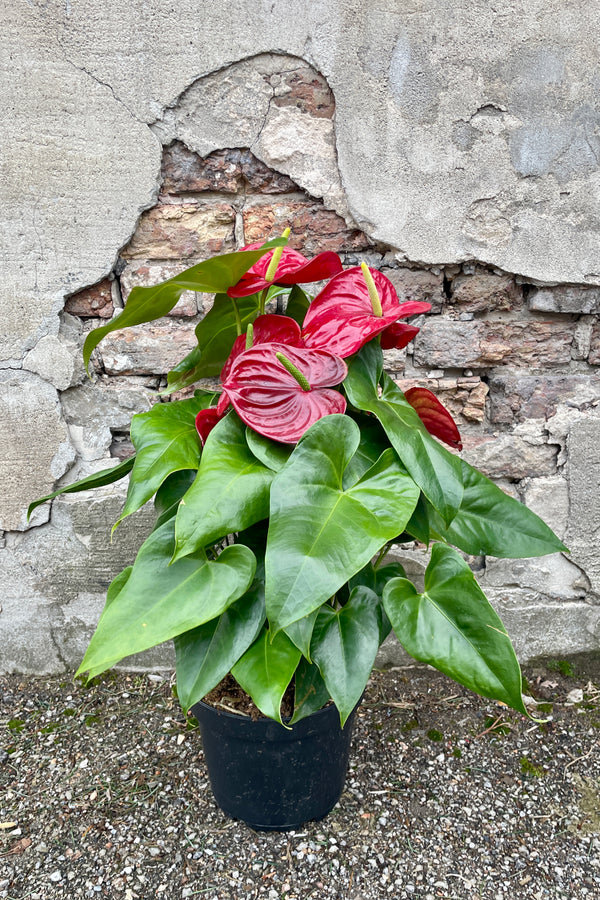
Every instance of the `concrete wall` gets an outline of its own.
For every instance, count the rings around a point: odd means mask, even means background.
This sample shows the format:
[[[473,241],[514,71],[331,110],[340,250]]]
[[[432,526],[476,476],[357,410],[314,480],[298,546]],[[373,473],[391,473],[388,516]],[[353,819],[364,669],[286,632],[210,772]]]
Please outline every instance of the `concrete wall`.
[[[66,497],[36,512],[28,529],[24,513],[30,500],[127,455],[129,417],[150,407],[166,372],[191,346],[195,321],[208,309],[209,297],[190,294],[160,323],[109,336],[94,355],[94,379],[85,379],[80,352],[85,332],[118,311],[133,285],[152,283],[208,256],[292,229],[292,245],[311,254],[331,247],[352,265],[364,259],[389,274],[403,298],[428,299],[434,306],[412,347],[388,356],[388,368],[401,385],[429,385],[455,414],[464,437],[465,457],[538,512],[570,546],[572,554],[531,561],[472,560],[484,587],[504,618],[522,659],[598,650],[600,633],[600,563],[596,547],[600,523],[600,265],[599,4],[562,1],[447,4],[430,0],[282,2],[161,0],[140,4],[16,0],[2,11],[0,75],[5,103],[0,156],[2,166],[0,328],[0,671],[58,672],[77,665],[113,575],[128,562],[150,523],[145,511],[126,521],[109,541],[124,487]],[[404,553],[417,576],[425,563],[418,549]]]

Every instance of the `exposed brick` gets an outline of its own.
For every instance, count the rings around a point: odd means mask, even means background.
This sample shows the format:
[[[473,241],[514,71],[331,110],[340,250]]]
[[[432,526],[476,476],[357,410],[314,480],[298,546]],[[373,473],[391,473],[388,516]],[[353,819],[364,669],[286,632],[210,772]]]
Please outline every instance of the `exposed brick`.
[[[546,287],[533,290],[528,297],[528,307],[532,310],[546,312],[552,312],[578,314],[591,314],[600,312],[600,287],[569,285],[560,285],[555,287]]]
[[[596,378],[584,375],[554,376],[520,376],[494,375],[490,380],[490,418],[493,423],[502,424],[512,424],[535,418],[547,420],[555,414],[559,405],[570,402],[578,406],[600,400],[600,381]]]
[[[600,365],[600,323],[595,323],[592,330],[590,345],[590,351],[588,360],[591,365]]]
[[[432,304],[432,313],[440,312],[444,298],[443,287],[443,278],[442,274],[437,275],[426,270],[416,270],[405,268],[391,268],[385,267],[381,269],[382,273],[388,277],[394,286],[401,302],[410,301],[424,301]]]
[[[335,110],[335,102],[333,94],[325,78],[316,72],[313,68],[306,66],[271,77],[271,83],[276,87],[276,95],[273,101],[274,105],[281,106],[295,106],[303,112],[318,118],[333,118]]]
[[[166,260],[188,259],[201,260],[235,249],[234,231],[235,221],[235,210],[228,203],[217,201],[187,201],[178,203],[161,203],[143,214],[133,238],[121,254],[125,259]]]
[[[407,378],[395,379],[396,383],[403,392],[412,387],[424,387],[431,391],[455,419],[458,425],[468,422],[482,422],[485,415],[485,408],[488,386],[478,377],[460,379],[444,378],[437,379],[433,378],[415,379]]]
[[[219,150],[203,159],[180,142],[175,142],[165,150],[162,162],[162,182],[161,193],[170,194],[210,191],[219,191],[227,193],[237,193],[242,183],[242,174],[238,150]]]
[[[181,272],[185,267],[181,265],[153,263],[145,261],[141,262],[135,260],[126,264],[120,276],[121,293],[124,301],[126,302],[132,289],[137,286],[154,286],[173,277]],[[206,296],[192,291],[184,291],[176,305],[168,315],[172,317],[180,317],[195,316],[202,307],[202,298]]]
[[[414,362],[417,366],[448,368],[454,367],[487,368],[502,365],[527,368],[556,367],[570,362],[575,325],[566,323],[527,321],[514,322],[492,321],[475,321],[465,322],[442,318],[425,320],[420,332],[415,339]]]
[[[251,191],[272,194],[290,192],[298,189],[296,184],[287,176],[274,171],[260,161],[248,149],[228,149],[216,151],[203,159],[180,142],[176,142],[164,152],[162,167],[162,181],[161,194],[178,194],[210,191],[235,194],[241,191],[245,183]]]
[[[462,274],[452,280],[450,297],[448,299],[448,304],[457,306],[464,311],[476,313],[497,310],[507,311],[520,308],[523,304],[523,288],[517,285],[514,279],[508,275],[498,275],[491,273],[478,273],[473,275]]]
[[[114,331],[105,337],[97,350],[105,372],[110,375],[160,375],[165,374],[181,361],[194,347],[197,343],[192,323],[187,329],[176,322],[163,319],[153,323]]]
[[[298,186],[288,176],[275,171],[259,160],[248,150],[239,151],[242,175],[250,191],[259,193],[272,194],[291,192],[299,190]]]
[[[68,297],[65,303],[65,311],[73,316],[111,318],[114,311],[111,289],[111,282],[108,278],[91,287],[86,288]]]
[[[248,204],[243,212],[245,243],[266,240],[280,235],[286,227],[291,227],[290,246],[309,256],[325,250],[332,250],[338,252],[365,249],[370,246],[369,238],[357,229],[348,229],[343,219],[334,212],[326,209],[316,201],[296,199],[291,199],[278,202],[253,202]]]

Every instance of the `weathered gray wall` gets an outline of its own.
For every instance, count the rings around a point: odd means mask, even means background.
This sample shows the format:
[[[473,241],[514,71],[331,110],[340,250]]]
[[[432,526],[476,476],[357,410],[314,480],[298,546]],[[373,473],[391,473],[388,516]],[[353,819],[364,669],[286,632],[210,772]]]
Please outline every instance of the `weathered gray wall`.
[[[0,670],[57,671],[76,665],[111,577],[129,558],[147,523],[144,512],[120,528],[111,546],[108,535],[120,501],[118,489],[63,499],[37,512],[28,530],[23,513],[30,500],[127,453],[126,427],[132,413],[149,408],[164,372],[186,351],[195,317],[206,311],[207,298],[188,296],[168,320],[129,336],[116,334],[99,348],[93,384],[86,381],[79,356],[84,332],[117,309],[133,284],[154,281],[191,262],[292,226],[294,244],[310,253],[332,246],[350,263],[363,258],[386,269],[404,295],[429,298],[435,307],[410,351],[389,357],[388,366],[401,384],[431,384],[456,415],[465,436],[465,456],[542,515],[571,546],[571,556],[513,563],[475,559],[485,589],[505,618],[522,659],[598,649],[600,633],[600,568],[596,546],[600,523],[600,226],[599,3],[558,0],[455,4],[420,0],[282,2],[161,0],[139,3],[16,0],[2,9],[0,69],[3,96],[0,315],[0,529]],[[417,550],[409,552],[415,573],[424,563]]]

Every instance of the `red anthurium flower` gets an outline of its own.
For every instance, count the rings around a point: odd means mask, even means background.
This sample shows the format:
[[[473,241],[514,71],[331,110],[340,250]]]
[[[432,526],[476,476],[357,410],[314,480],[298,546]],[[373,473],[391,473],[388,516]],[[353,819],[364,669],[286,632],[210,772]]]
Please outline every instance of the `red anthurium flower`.
[[[377,270],[369,269],[380,299],[382,315],[378,315],[374,312],[367,283],[359,265],[349,269],[334,277],[312,302],[305,317],[302,334],[306,346],[310,348],[325,348],[344,359],[353,354],[372,338],[385,331],[399,319],[428,311],[432,307],[429,303],[413,301],[400,303],[396,292],[390,280]]]
[[[428,431],[433,435],[454,448],[462,451],[462,443],[458,429],[451,415],[434,395],[428,389],[415,387],[410,389],[405,392],[406,399],[415,410]]]
[[[401,349],[407,346],[420,330],[418,327],[399,322],[395,322],[383,331],[381,335],[381,345],[382,349]]]
[[[224,410],[219,412],[218,408],[209,408],[200,410],[195,419],[195,426],[203,446],[207,437],[210,432],[225,414],[226,406]]]
[[[253,346],[260,343],[276,342],[298,347],[303,346],[300,334],[300,327],[295,320],[290,317],[277,314],[265,314],[257,317],[253,324]],[[234,361],[246,348],[246,336],[241,334],[235,341],[229,356],[221,372],[221,379],[224,383],[228,376]]]
[[[223,384],[224,396],[228,396],[235,410],[245,423],[264,436],[283,443],[296,443],[308,428],[321,417],[334,413],[344,413],[347,402],[339,392],[329,388],[342,382],[347,374],[347,367],[343,360],[325,351],[309,350],[276,343],[257,344],[240,354],[233,362],[228,378]]]
[[[342,264],[337,254],[332,251],[326,251],[309,260],[298,252],[288,247],[284,247],[274,278],[268,282],[265,277],[274,251],[268,252],[244,274],[238,283],[227,291],[228,295],[235,298],[254,294],[274,284],[289,286],[314,282],[326,279],[342,272]],[[243,248],[245,250],[258,249],[262,244],[256,243]]]

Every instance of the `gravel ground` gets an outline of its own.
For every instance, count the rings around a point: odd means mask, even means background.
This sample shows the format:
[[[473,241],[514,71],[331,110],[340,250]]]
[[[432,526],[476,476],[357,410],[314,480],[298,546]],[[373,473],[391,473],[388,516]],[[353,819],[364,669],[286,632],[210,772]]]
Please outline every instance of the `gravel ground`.
[[[600,693],[594,680],[563,665],[526,672],[531,689],[551,721],[540,726],[491,702],[483,701],[429,669],[411,668],[375,673],[357,717],[349,775],[340,803],[326,819],[290,833],[256,833],[217,809],[210,790],[198,731],[184,720],[167,679],[154,675],[108,675],[87,688],[64,678],[0,677],[0,890],[0,898],[165,898],[306,900],[386,898],[494,898],[600,898]]]

